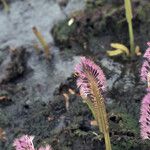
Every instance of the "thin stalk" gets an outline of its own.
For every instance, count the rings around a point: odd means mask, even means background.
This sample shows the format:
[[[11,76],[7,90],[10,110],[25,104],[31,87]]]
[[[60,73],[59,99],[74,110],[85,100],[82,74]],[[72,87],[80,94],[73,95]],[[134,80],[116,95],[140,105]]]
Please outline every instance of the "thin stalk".
[[[86,99],[86,102],[92,113],[94,117],[94,118],[97,122],[98,124],[98,115],[96,115],[100,113],[98,112],[96,112],[93,106],[93,105],[89,99]],[[102,128],[103,127],[99,126],[100,133],[103,133]]]
[[[98,85],[97,87],[97,82],[95,80],[92,76],[88,75],[88,79],[92,82],[88,82],[92,84],[90,84],[91,90],[92,95],[93,93],[93,109],[95,109],[91,112],[95,111],[95,116],[97,117],[96,119],[98,123],[99,131],[103,133],[104,135],[106,150],[111,150],[111,146],[109,133],[109,129],[107,117],[106,108],[104,102],[104,100],[102,96],[100,91],[99,90]]]
[[[133,32],[132,21],[129,23],[128,22],[129,32],[130,43],[131,55],[133,56],[135,54],[134,41],[134,36]]]
[[[6,1],[7,0],[1,0],[2,4],[3,3],[5,11],[8,12],[9,11],[9,7]]]
[[[104,110],[103,115],[103,119],[105,123],[105,129],[104,136],[105,140],[106,150],[111,150],[111,145],[109,132],[109,128],[107,119],[106,110],[104,106],[102,110],[103,112]]]
[[[134,36],[133,31],[132,20],[133,16],[132,13],[131,0],[124,0],[126,13],[126,17],[128,24],[129,31],[130,45],[131,55],[133,56],[135,54],[134,41]]]
[[[98,118],[98,123],[99,129],[101,132],[100,128],[101,130],[101,125],[102,127],[105,131],[103,132],[105,141],[105,144],[106,150],[112,150],[111,147],[110,137],[109,134],[109,130],[106,130],[106,128],[104,122],[104,118],[102,116],[101,114],[101,117]],[[102,111],[99,112],[102,113]],[[101,118],[103,119],[100,119]]]
[[[42,35],[38,30],[36,27],[33,27],[32,29],[34,34],[35,34],[39,41],[43,47],[45,53],[45,57],[48,59],[50,59],[50,55],[49,46]]]
[[[111,148],[111,144],[110,139],[109,132],[107,132],[104,134],[105,142],[106,150],[113,150]]]
[[[111,145],[109,133],[109,129],[107,117],[106,110],[103,97],[101,96],[103,95],[100,95],[98,101],[99,110],[98,108],[99,112],[99,116],[101,116],[98,118],[101,118],[101,122],[97,123],[100,125],[98,126],[102,125],[103,131],[105,142],[106,150],[111,150]]]
[[[90,91],[89,92],[90,94],[88,98],[85,98],[85,100],[87,103],[93,114],[93,115],[95,118],[98,124],[99,129],[100,133],[103,133],[105,141],[105,144],[106,150],[111,150],[111,146],[109,134],[109,127],[108,123],[106,110],[103,96],[102,95],[99,87],[97,83],[97,79],[95,79],[95,78],[88,70],[84,70],[87,79],[89,84],[88,86],[90,87]],[[83,97],[84,100],[84,97],[87,97],[83,94],[85,93],[80,92]]]

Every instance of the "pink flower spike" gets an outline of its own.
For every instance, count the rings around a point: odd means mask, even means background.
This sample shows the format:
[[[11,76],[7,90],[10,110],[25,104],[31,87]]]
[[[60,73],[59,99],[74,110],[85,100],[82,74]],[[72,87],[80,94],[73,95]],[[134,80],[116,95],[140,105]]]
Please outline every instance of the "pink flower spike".
[[[142,66],[141,71],[141,79],[142,81],[146,81],[148,84],[149,87],[150,85],[150,42],[146,43],[148,44],[149,48],[148,47],[143,57],[145,58],[145,59]]]
[[[150,42],[147,42],[147,44],[150,48]]]
[[[147,45],[149,46],[145,52],[144,56],[143,57],[147,59],[149,62],[150,60],[150,42],[148,42]]]
[[[92,61],[91,60],[84,57],[81,57],[81,61],[80,63],[76,65],[75,70],[75,71],[79,76],[79,78],[77,80],[77,85],[80,89],[80,94],[81,92],[82,96],[86,97],[90,95],[91,96],[92,96],[91,89],[92,84],[89,80],[92,76],[93,81],[97,84],[98,90],[103,91],[105,91],[106,87],[106,79],[104,74],[101,68]]]
[[[34,146],[32,140],[33,142],[34,136],[23,135],[23,136],[19,138],[14,141],[13,145],[16,149],[17,150],[35,150]]]
[[[37,150],[52,150],[51,146],[50,145],[46,145],[46,147],[41,147]]]
[[[150,71],[150,67],[149,62],[145,60],[142,66],[141,71],[141,79],[142,81],[146,81],[147,83],[148,79],[147,76],[148,78],[148,74]]]
[[[141,136],[143,140],[148,139],[150,139],[150,93],[149,93],[143,98],[141,106],[141,114],[139,122],[140,122],[141,126],[141,129],[140,133],[141,131]]]

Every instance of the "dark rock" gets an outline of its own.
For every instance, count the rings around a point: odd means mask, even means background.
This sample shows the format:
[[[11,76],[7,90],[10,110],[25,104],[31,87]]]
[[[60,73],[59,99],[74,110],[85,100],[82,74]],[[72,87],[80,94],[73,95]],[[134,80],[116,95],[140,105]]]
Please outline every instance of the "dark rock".
[[[69,0],[57,0],[57,1],[61,8],[62,7],[66,7],[66,5],[67,5]]]
[[[12,51],[6,63],[2,64],[2,67],[5,68],[3,72],[3,74],[1,74],[0,81],[0,83],[6,83],[12,81],[13,81],[19,77],[22,76],[26,69],[26,58],[27,54],[25,48],[21,47],[21,48],[16,49]]]

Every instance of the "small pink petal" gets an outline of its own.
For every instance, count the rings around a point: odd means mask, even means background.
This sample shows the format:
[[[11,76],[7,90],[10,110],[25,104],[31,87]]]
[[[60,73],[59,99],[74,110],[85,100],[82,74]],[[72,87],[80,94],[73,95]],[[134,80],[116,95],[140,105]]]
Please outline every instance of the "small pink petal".
[[[145,52],[144,56],[143,57],[149,60],[150,60],[150,42],[148,42],[147,45],[149,46]]]
[[[32,140],[33,142],[34,136],[23,135],[22,137],[15,139],[14,144],[13,142],[13,146],[17,149],[15,150],[35,150],[34,146]]]
[[[141,131],[141,136],[143,140],[148,139],[150,139],[150,93],[149,93],[143,98],[141,106],[141,114],[139,122],[140,122],[141,126],[141,129],[140,133]]]
[[[37,150],[52,150],[51,146],[50,145],[46,145],[46,147],[41,147]]]
[[[79,76],[79,78],[77,80],[77,85],[80,89],[80,94],[81,92],[82,96],[87,97],[89,95],[93,96],[92,95],[92,94],[90,90],[90,87],[91,83],[89,83],[88,74],[90,74],[94,79],[97,83],[98,89],[101,91],[105,91],[106,87],[106,79],[104,74],[101,68],[92,61],[91,60],[84,57],[81,57],[81,59],[80,63],[76,65],[75,70],[75,71]]]

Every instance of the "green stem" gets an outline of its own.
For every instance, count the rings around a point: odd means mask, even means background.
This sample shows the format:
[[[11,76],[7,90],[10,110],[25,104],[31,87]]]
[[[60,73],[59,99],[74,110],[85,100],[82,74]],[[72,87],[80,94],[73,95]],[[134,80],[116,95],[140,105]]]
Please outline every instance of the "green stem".
[[[93,105],[89,99],[86,99],[86,102],[91,111],[93,115],[98,124],[99,125],[99,123],[97,122],[102,122],[97,120],[99,119],[98,118],[100,119],[98,115],[99,115],[99,111],[95,110],[93,106]],[[99,133],[103,133],[102,126],[99,126],[99,131],[101,132]]]
[[[2,4],[3,3],[5,11],[8,12],[9,12],[9,7],[6,1],[5,0],[1,0]]]
[[[48,44],[45,40],[41,33],[40,33],[36,27],[33,27],[32,29],[34,33],[43,47],[45,54],[46,59],[48,59],[48,61],[51,57],[49,49],[49,45]]]
[[[89,107],[90,105],[90,109],[92,109],[92,112],[98,124],[99,130],[99,131],[103,133],[104,135],[106,150],[111,150],[111,146],[109,134],[109,127],[107,117],[106,109],[103,96],[102,95],[97,84],[97,82],[93,76],[87,72],[88,79],[90,84],[91,89],[91,93],[93,96],[93,98],[90,103],[90,101],[88,102],[87,100]]]
[[[111,148],[111,144],[110,139],[109,132],[109,131],[105,133],[107,134],[104,134],[105,141],[106,149],[107,150],[113,150]]]
[[[130,21],[132,22],[128,22],[129,32],[130,43],[131,55],[133,56],[135,54],[134,49],[134,37],[133,33],[132,20]]]
[[[104,134],[105,144],[106,150],[112,150],[111,147],[110,137],[109,134],[109,130],[106,131],[102,134]],[[101,122],[100,118],[98,118],[98,125],[100,133],[101,131],[101,126],[103,126],[105,128],[103,123],[99,123]]]
[[[131,0],[124,0],[126,13],[126,17],[128,25],[129,33],[130,42],[130,46],[131,56],[133,56],[135,54],[134,49],[135,51],[134,46],[134,37],[133,33],[132,20],[133,17],[132,12]]]
[[[106,150],[111,150],[111,145],[109,133],[109,129],[107,117],[106,108],[104,102],[104,100],[101,96],[99,101],[98,99],[98,103],[100,103],[97,105],[101,107],[97,110],[99,110],[99,116],[100,114],[99,118],[101,118],[101,120],[98,120],[98,124],[100,128],[100,125],[102,125],[103,131],[105,142]]]

